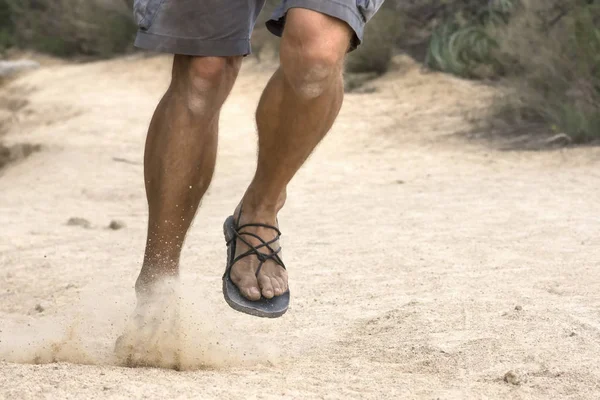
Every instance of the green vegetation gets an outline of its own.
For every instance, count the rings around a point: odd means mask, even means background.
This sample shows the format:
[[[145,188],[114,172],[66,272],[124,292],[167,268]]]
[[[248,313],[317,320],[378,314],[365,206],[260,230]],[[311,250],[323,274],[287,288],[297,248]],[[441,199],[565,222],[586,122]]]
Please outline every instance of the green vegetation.
[[[108,57],[131,49],[131,43],[136,30],[126,3],[121,0],[104,2],[88,0],[0,0],[0,51],[12,46],[29,49],[64,57],[79,55],[98,57]]]
[[[546,130],[565,135],[575,144],[600,140],[600,1],[589,0],[445,0],[435,5],[428,0],[415,2],[412,11],[408,5],[402,9],[408,15],[425,15],[426,21],[420,21],[427,31],[423,63],[430,68],[470,79],[490,79],[498,81],[508,91],[490,111],[491,121],[500,119],[512,124],[531,123],[546,126]],[[405,2],[397,0],[398,8]]]
[[[381,10],[374,16],[372,21],[366,27],[364,35],[365,39],[364,43],[357,49],[349,54],[346,66],[346,71],[352,73],[368,73],[372,72],[378,75],[385,73],[388,69],[395,50],[397,38],[401,35],[403,26],[400,13],[394,9],[392,3],[385,3]]]
[[[499,103],[501,110],[515,120],[530,119],[539,120],[556,132],[568,135],[574,143],[583,143],[600,139],[600,5],[592,1],[569,1],[559,7],[552,7],[551,2],[544,5],[526,2],[521,13],[517,15],[503,28],[496,32],[499,42],[498,61],[503,65],[505,72],[502,82],[511,89],[511,94]]]
[[[494,57],[494,53],[498,46],[497,38],[490,33],[490,29],[505,26],[516,7],[516,0],[495,0],[488,1],[486,5],[473,9],[460,9],[453,13],[434,29],[429,45],[425,62],[428,67],[468,78],[478,78],[499,74],[502,69],[501,65]]]
[[[0,52],[14,45],[13,41],[14,33],[14,28],[13,23],[11,17],[11,10],[6,1],[0,0]]]
[[[493,80],[506,89],[505,94],[491,111],[491,119],[517,124],[532,122],[558,134],[566,134],[573,143],[583,143],[600,139],[600,0],[388,0],[366,29],[364,44],[349,55],[346,67],[347,72],[371,77],[387,72],[394,52],[406,52],[431,69],[453,74],[463,78]],[[25,48],[64,57],[77,56],[106,57],[130,51],[136,29],[131,17],[132,0],[0,0],[0,53],[11,47]],[[275,7],[279,0],[268,0],[268,9]],[[258,25],[269,15],[265,11]]]

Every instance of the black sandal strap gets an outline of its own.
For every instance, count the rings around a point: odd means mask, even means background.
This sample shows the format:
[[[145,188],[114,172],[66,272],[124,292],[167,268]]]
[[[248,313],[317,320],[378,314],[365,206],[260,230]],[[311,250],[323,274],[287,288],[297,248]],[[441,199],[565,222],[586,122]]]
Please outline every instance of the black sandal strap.
[[[257,250],[261,248],[268,247],[271,252],[280,253],[280,248],[276,251],[274,250],[270,247],[262,245],[257,246],[253,248],[252,247],[252,245],[248,244],[247,243],[241,236],[240,239],[241,240],[250,247],[251,247],[247,252],[242,254],[243,255],[238,255],[234,261],[236,261],[241,258],[246,257],[244,256],[255,254],[254,252],[255,248]],[[272,242],[268,242],[271,243],[278,241],[275,238]],[[264,254],[266,253],[262,253],[260,254]]]
[[[234,235],[227,244],[230,245],[232,241],[239,239],[250,249],[234,258],[228,268],[230,271],[234,264],[241,259],[248,256],[255,255],[259,261],[259,265],[256,272],[257,277],[266,261],[272,260],[286,270],[286,268],[279,255],[281,251],[281,246],[276,250],[270,246],[280,240],[281,232],[277,227],[271,225],[260,223],[250,223],[242,225],[238,225],[241,218],[241,209],[233,232]],[[249,227],[260,227],[270,229],[275,231],[277,235],[274,239],[267,241],[255,234],[250,232],[239,232],[243,229]],[[243,235],[248,235],[260,241],[261,243],[255,246],[243,237]],[[258,250],[264,248],[268,249],[271,253],[263,253]]]

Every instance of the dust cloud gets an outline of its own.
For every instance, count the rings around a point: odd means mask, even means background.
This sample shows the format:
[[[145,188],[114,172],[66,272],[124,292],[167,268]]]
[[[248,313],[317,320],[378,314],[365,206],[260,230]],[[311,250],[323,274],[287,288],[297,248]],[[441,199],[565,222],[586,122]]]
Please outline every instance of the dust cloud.
[[[66,312],[40,318],[22,317],[18,319],[4,317],[0,329],[0,361],[30,364],[43,364],[57,362],[94,365],[115,365],[131,367],[155,367],[182,370],[212,369],[266,363],[271,365],[278,356],[278,351],[271,343],[252,342],[252,336],[236,334],[235,323],[207,307],[200,291],[174,280],[166,280],[155,286],[151,296],[136,304],[134,299],[127,301],[113,289],[97,289],[82,293],[78,304],[66,308]]]

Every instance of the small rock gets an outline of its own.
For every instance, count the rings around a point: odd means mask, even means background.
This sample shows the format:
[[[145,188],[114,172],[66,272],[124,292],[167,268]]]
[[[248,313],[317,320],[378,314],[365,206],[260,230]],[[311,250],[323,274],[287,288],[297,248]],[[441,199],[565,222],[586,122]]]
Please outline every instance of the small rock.
[[[109,229],[115,230],[119,230],[125,228],[126,226],[126,224],[122,221],[116,220],[112,220],[109,225]]]
[[[78,226],[87,229],[91,228],[91,223],[87,220],[83,218],[76,217],[72,217],[67,221],[67,225],[70,226]]]
[[[572,332],[574,331],[570,332],[569,337],[573,337],[577,335],[576,332]]]
[[[403,180],[396,180],[395,183],[398,184],[403,184],[406,182]]]
[[[35,307],[35,311],[40,312],[40,313],[44,311],[46,309],[42,306],[43,305],[38,303]]]
[[[521,307],[523,306],[517,305],[515,307],[516,312],[517,311],[522,311],[523,308]]]
[[[519,385],[523,382],[522,381],[521,377],[515,372],[511,370],[507,372],[504,376],[503,380],[507,383],[514,385]]]

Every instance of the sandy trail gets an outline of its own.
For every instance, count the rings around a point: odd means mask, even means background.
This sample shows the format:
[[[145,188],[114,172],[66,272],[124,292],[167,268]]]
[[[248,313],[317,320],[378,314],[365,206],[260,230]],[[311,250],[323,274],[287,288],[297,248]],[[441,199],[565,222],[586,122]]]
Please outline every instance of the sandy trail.
[[[469,143],[454,135],[467,126],[463,111],[486,106],[491,89],[438,74],[423,74],[414,66],[376,81],[377,93],[349,95],[334,130],[298,175],[289,190],[289,203],[280,216],[286,262],[290,270],[293,304],[286,317],[273,321],[250,318],[228,309],[219,288],[226,255],[220,226],[239,201],[255,164],[253,109],[269,72],[249,60],[223,113],[217,173],[184,249],[183,272],[188,371],[117,367],[111,349],[134,304],[133,283],[140,266],[146,225],[141,159],[146,127],[154,107],[167,84],[169,59],[161,57],[149,59],[124,59],[85,65],[54,65],[24,76],[3,91],[4,97],[24,93],[30,104],[18,112],[7,141],[41,143],[45,150],[0,173],[0,361],[0,399],[79,398],[210,399],[341,398],[464,399],[595,399],[600,397],[600,247],[599,222],[600,150],[587,148],[547,152],[500,152],[482,144]],[[65,224],[70,217],[87,218],[93,226],[89,229]],[[112,219],[124,220],[127,228],[116,231],[105,228]],[[502,379],[507,371],[514,370],[520,382],[508,383]]]

